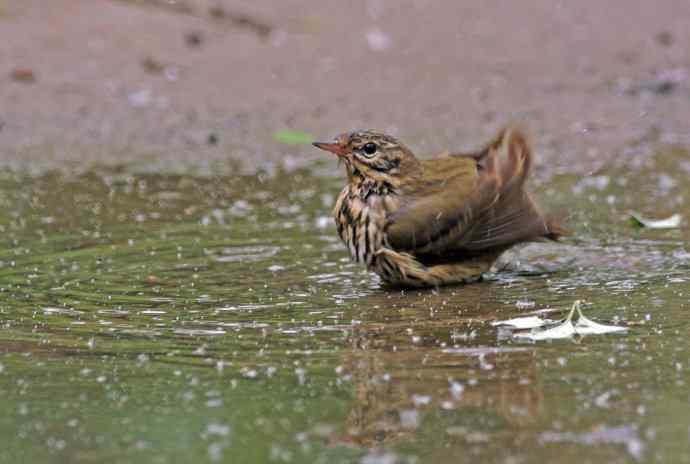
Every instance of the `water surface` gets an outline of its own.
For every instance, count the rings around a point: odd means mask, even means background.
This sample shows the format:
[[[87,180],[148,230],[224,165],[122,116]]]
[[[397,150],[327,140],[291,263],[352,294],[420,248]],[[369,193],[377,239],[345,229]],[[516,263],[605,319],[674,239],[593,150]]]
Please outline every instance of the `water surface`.
[[[690,462],[690,353],[687,314],[690,304],[688,230],[650,231],[633,228],[625,217],[629,208],[661,216],[675,211],[690,219],[685,151],[666,150],[642,171],[614,171],[582,179],[563,174],[538,187],[537,195],[546,208],[567,214],[574,235],[558,245],[536,244],[505,255],[499,270],[474,286],[400,292],[382,288],[376,277],[350,262],[334,231],[329,211],[343,180],[306,171],[211,178],[188,175],[133,174],[127,168],[95,170],[81,175],[54,173],[36,177],[10,172],[0,173],[0,435],[0,462],[317,462],[408,463],[445,462]],[[549,309],[556,318],[577,299],[586,299],[585,314],[596,320],[630,326],[627,334],[535,343],[518,342],[489,323]]]

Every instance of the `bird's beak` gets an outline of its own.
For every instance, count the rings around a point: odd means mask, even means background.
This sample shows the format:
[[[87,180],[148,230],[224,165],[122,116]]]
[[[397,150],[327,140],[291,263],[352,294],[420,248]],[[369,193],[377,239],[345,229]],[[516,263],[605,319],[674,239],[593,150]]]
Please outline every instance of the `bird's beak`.
[[[313,145],[318,148],[327,151],[331,152],[341,157],[346,157],[347,153],[344,147],[339,143],[335,142],[331,143],[319,142],[314,142]]]

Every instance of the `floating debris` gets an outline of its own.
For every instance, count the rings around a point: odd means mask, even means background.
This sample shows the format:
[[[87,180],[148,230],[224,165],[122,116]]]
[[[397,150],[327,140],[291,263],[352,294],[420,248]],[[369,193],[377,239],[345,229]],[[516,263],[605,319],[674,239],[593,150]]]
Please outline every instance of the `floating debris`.
[[[514,338],[536,341],[558,339],[568,338],[572,337],[577,333],[571,319],[572,311],[566,320],[550,328],[544,329],[537,328],[533,329],[528,332],[523,332],[512,334]]]
[[[634,225],[641,227],[653,229],[671,229],[680,227],[682,220],[682,216],[677,213],[667,218],[658,220],[646,218],[634,211],[630,211],[629,214]]]
[[[576,333],[580,335],[601,334],[622,332],[627,331],[627,327],[618,326],[601,324],[586,318],[582,313],[578,303],[577,310],[579,318],[575,325]]]
[[[527,317],[522,317],[499,321],[495,321],[490,324],[493,326],[506,327],[514,329],[527,329],[541,327],[548,324],[556,322],[548,319],[543,319],[537,316],[529,316]]]
[[[513,338],[533,341],[537,341],[570,338],[576,335],[585,335],[615,333],[626,331],[627,327],[600,324],[587,318],[582,314],[581,307],[581,300],[574,301],[574,303],[567,317],[561,321],[553,321],[535,316],[531,316],[494,322],[492,325],[497,326],[503,326],[519,330],[532,329],[526,332],[521,332],[513,334]],[[573,323],[573,318],[576,313],[578,317],[577,321]]]

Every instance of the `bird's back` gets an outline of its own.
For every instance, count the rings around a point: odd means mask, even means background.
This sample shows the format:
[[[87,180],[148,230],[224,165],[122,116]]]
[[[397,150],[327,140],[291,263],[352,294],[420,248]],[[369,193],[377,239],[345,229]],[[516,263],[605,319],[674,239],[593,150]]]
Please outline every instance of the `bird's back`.
[[[540,212],[525,188],[532,161],[532,155],[524,137],[519,131],[505,130],[493,141],[477,153],[449,155],[421,162],[423,173],[406,187],[399,211],[391,215],[387,229],[389,242],[393,248],[413,254],[425,264],[472,259],[482,255],[493,256],[515,244],[545,238],[556,239],[563,231]]]

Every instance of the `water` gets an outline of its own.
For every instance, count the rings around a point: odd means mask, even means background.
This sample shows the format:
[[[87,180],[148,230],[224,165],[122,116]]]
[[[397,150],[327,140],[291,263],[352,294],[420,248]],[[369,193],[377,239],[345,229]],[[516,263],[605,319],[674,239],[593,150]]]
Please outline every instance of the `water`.
[[[426,291],[393,291],[380,288],[377,278],[349,261],[333,230],[329,210],[343,180],[302,171],[215,178],[130,173],[126,168],[69,175],[56,173],[33,177],[11,172],[0,173],[0,436],[0,462],[324,462],[400,463],[453,462],[690,462],[690,348],[688,344],[690,293],[688,230],[652,231],[635,229],[626,221],[626,209],[689,215],[687,174],[676,168],[688,153],[668,150],[643,172],[614,171],[586,182],[563,174],[540,187],[537,195],[550,209],[567,212],[575,235],[559,245],[536,244],[506,256],[499,271],[477,285]],[[598,321],[629,325],[629,333],[544,343],[519,343],[489,322],[549,310],[561,314],[577,299],[586,299],[585,314]]]

